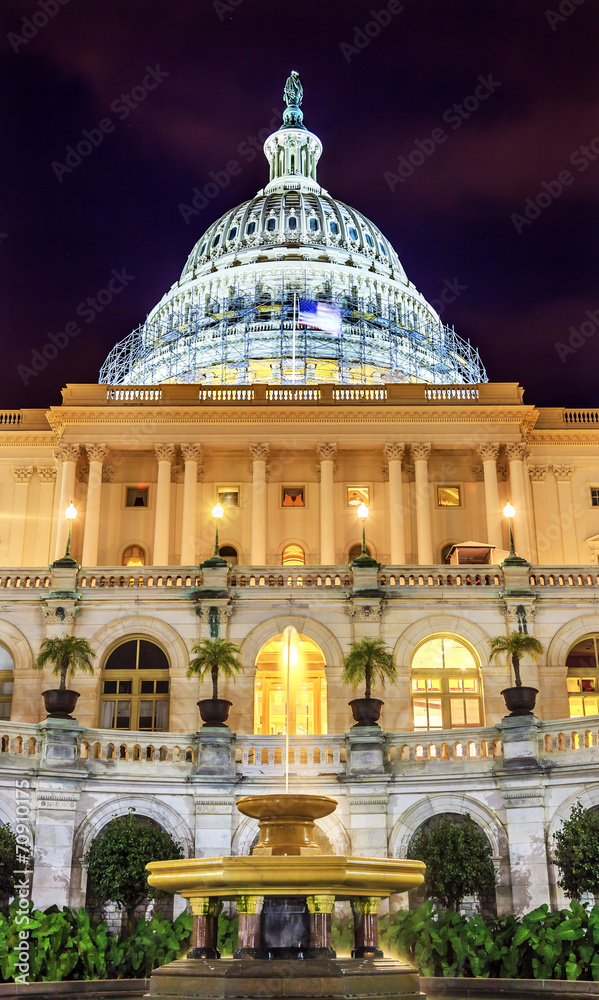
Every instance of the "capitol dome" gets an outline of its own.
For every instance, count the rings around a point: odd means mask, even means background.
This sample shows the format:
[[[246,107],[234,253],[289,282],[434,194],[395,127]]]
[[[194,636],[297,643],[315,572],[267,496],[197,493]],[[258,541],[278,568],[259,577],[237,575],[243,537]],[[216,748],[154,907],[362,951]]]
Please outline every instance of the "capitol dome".
[[[438,314],[409,280],[395,250],[379,228],[357,210],[331,197],[317,181],[317,165],[323,149],[320,139],[303,125],[301,84],[295,71],[286,82],[283,125],[265,140],[264,151],[270,167],[269,182],[255,197],[226,212],[208,228],[192,249],[180,277],[149,314],[145,322],[112,349],[100,371],[100,383],[112,385],[148,385],[174,382],[231,384],[340,382],[345,383],[417,382],[444,384],[476,383],[488,380],[478,352],[442,323]]]

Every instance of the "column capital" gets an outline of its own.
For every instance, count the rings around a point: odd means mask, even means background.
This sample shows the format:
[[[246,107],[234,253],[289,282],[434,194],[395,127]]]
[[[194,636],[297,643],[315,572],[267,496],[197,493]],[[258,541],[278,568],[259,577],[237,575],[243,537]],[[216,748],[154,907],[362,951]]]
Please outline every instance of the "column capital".
[[[250,456],[252,462],[257,461],[262,461],[267,462],[270,454],[269,443],[254,443],[249,445]]]
[[[484,463],[488,461],[496,462],[498,457],[499,449],[499,442],[493,442],[491,443],[482,443],[478,445],[477,452],[480,457],[480,460]]]
[[[41,482],[44,483],[55,483],[57,478],[57,469],[54,467],[38,467],[37,472]]]
[[[384,457],[387,462],[396,461],[402,461],[405,449],[405,443],[385,443],[383,450]]]
[[[55,457],[63,462],[77,462],[80,455],[80,444],[63,444],[58,447],[55,452]]]
[[[505,445],[505,451],[509,462],[516,461],[524,461],[526,454],[526,445],[523,443],[516,442],[518,443],[509,443]]]
[[[263,911],[264,896],[244,894],[242,895],[235,896],[235,900],[238,912],[246,914],[255,915],[259,914]]]
[[[327,894],[312,894],[305,897],[309,913],[314,914],[320,913],[329,914],[333,912],[335,900],[335,896]]]
[[[202,459],[202,448],[200,444],[186,443],[188,444],[181,444],[181,451],[184,462],[191,461],[200,462]]]
[[[431,453],[431,443],[413,443],[411,446],[412,457],[414,461],[428,461]]]
[[[337,443],[319,443],[317,446],[317,454],[320,462],[327,461],[334,461],[337,453]]]
[[[174,444],[161,444],[163,443],[154,445],[157,462],[172,462],[174,457]]]
[[[13,479],[16,484],[20,484],[29,483],[33,474],[33,466],[28,467],[13,467],[12,470]]]
[[[94,461],[103,463],[107,456],[107,449],[105,444],[86,444],[85,445],[88,461],[90,462]]]
[[[531,465],[528,470],[531,482],[542,482],[546,481],[548,470],[548,466],[536,465]]]
[[[553,465],[553,470],[555,477],[558,482],[568,482],[571,480],[574,470],[572,466],[562,465]]]

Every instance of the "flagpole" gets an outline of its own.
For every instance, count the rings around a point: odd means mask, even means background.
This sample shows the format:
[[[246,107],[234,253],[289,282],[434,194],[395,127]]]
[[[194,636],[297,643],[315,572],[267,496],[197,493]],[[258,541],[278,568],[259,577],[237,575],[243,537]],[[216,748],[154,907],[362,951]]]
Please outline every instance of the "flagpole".
[[[292,383],[295,384],[296,366],[296,305],[297,293],[294,291],[293,306],[293,314],[292,337]]]

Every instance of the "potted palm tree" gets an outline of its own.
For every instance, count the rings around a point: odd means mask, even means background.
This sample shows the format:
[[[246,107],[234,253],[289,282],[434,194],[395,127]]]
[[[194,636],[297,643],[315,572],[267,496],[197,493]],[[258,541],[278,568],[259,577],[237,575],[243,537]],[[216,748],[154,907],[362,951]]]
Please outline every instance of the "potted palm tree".
[[[532,714],[538,692],[536,688],[522,685],[520,670],[520,660],[527,655],[536,660],[544,653],[544,648],[539,640],[525,632],[513,631],[509,636],[499,636],[489,639],[490,661],[505,655],[507,664],[511,663],[514,672],[515,686],[506,688],[502,692],[509,713],[513,716]]]
[[[354,687],[363,682],[365,683],[364,698],[356,698],[349,702],[356,726],[370,726],[377,725],[383,704],[380,699],[372,697],[371,690],[378,681],[383,688],[386,679],[392,681],[396,679],[397,673],[392,654],[381,638],[365,637],[351,644],[349,653],[344,657],[342,681]]]
[[[47,638],[42,642],[39,654],[34,664],[35,669],[41,670],[49,663],[54,665],[53,673],[60,675],[59,688],[42,692],[47,713],[50,718],[70,719],[80,693],[66,688],[67,675],[73,676],[76,671],[93,673],[93,660],[96,655],[87,639],[73,636],[63,636],[64,637]]]
[[[196,654],[195,658],[191,660],[187,672],[187,677],[196,676],[201,680],[209,676],[212,681],[212,698],[198,701],[199,710],[204,725],[214,727],[225,727],[232,703],[225,699],[219,698],[218,691],[218,684],[219,676],[235,678],[236,674],[244,668],[236,657],[240,650],[236,645],[224,639],[218,637],[202,640],[192,648],[192,653]]]

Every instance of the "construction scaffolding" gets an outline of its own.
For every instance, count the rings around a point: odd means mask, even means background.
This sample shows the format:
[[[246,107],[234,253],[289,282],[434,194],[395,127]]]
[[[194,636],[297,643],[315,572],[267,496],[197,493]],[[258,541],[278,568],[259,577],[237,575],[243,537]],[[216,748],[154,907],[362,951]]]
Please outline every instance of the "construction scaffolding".
[[[394,300],[368,299],[330,289],[320,281],[317,289],[282,280],[278,283],[256,280],[252,292],[234,285],[225,299],[205,297],[191,304],[176,297],[156,308],[148,320],[113,348],[101,369],[99,383],[113,385],[148,385],[166,383],[303,383],[334,382],[347,383],[418,382],[442,384],[473,384],[489,380],[477,350],[438,320],[434,311],[408,296],[401,311]],[[334,304],[340,309],[343,330],[340,336],[299,325],[294,304],[300,295]]]

